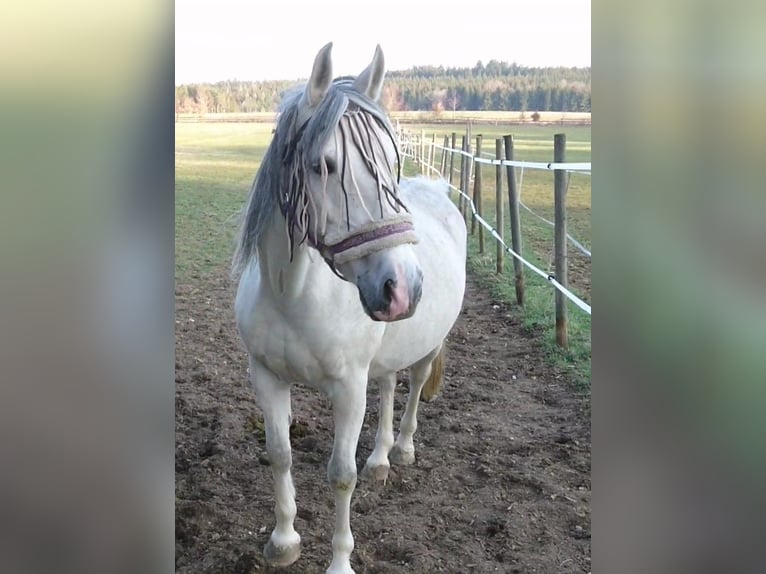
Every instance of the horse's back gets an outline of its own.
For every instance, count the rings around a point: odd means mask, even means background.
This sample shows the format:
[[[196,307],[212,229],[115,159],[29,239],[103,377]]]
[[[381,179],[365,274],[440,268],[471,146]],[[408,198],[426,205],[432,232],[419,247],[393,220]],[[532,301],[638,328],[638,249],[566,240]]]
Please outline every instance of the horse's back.
[[[448,194],[448,183],[442,179],[435,180],[423,177],[403,178],[400,188],[402,199],[413,213],[418,235],[433,232],[437,234],[444,232],[448,233],[454,245],[449,245],[450,248],[454,247],[454,256],[465,263],[466,229],[462,216]]]

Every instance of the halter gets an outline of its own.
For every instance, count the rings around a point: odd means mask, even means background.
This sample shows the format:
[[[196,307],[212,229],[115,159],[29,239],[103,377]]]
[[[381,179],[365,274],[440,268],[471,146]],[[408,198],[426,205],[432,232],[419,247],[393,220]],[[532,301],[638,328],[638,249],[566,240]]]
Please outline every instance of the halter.
[[[325,238],[325,242],[310,242],[319,251],[334,271],[336,266],[364,257],[378,251],[390,248],[407,243],[418,243],[410,214],[403,214],[395,218],[377,222],[371,222],[352,233],[338,234],[329,234]]]

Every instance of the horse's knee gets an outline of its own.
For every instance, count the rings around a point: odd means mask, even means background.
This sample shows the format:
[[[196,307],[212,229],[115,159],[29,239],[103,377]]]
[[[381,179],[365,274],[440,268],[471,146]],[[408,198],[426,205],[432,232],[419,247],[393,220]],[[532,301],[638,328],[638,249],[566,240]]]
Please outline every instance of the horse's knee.
[[[274,444],[267,440],[267,450],[269,461],[269,463],[273,470],[282,471],[287,471],[291,468],[292,458],[289,446],[286,447],[281,444]]]
[[[342,461],[331,457],[328,467],[328,479],[331,487],[336,490],[349,490],[355,487],[357,480],[357,471],[355,462],[353,459],[349,461]]]

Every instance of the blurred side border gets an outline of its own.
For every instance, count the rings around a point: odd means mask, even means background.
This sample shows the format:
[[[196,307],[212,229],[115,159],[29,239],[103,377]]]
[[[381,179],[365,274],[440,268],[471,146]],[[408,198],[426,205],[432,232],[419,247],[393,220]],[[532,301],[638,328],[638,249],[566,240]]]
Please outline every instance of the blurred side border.
[[[670,3],[652,1],[640,3],[598,1],[593,6],[593,129],[594,299],[601,310],[593,319],[593,569],[606,572],[757,571],[758,518],[764,506],[766,374],[766,300],[763,287],[766,274],[763,171],[766,70],[758,61],[766,46],[760,23],[766,21],[766,6],[757,2],[686,1]]]
[[[174,571],[174,325],[173,94],[173,2],[98,3],[89,0],[31,5],[12,0],[0,22],[0,72],[4,85],[0,98],[0,170],[3,190],[0,217],[0,361],[2,376],[0,403],[0,570],[7,572],[169,572]]]

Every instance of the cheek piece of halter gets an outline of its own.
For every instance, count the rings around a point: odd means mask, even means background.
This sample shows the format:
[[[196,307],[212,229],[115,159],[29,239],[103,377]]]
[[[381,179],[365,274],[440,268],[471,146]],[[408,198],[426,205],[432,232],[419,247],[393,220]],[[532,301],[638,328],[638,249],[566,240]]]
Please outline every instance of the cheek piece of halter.
[[[298,244],[306,242],[318,251],[333,272],[343,280],[350,281],[337,268],[337,266],[366,256],[378,251],[407,243],[417,243],[418,239],[414,229],[411,216],[407,211],[407,207],[397,201],[406,211],[394,217],[378,221],[373,221],[356,229],[345,232],[328,233],[324,238],[312,237],[307,225]],[[307,122],[298,129],[291,145],[287,146],[282,155],[283,166],[290,166],[299,147]],[[280,197],[280,208],[287,221],[288,229],[296,225],[296,217],[289,204],[289,191]],[[397,150],[397,173],[396,186],[400,183],[401,172],[398,149]],[[302,186],[304,177],[301,173],[296,184]],[[291,260],[292,258],[292,239],[291,241]]]

